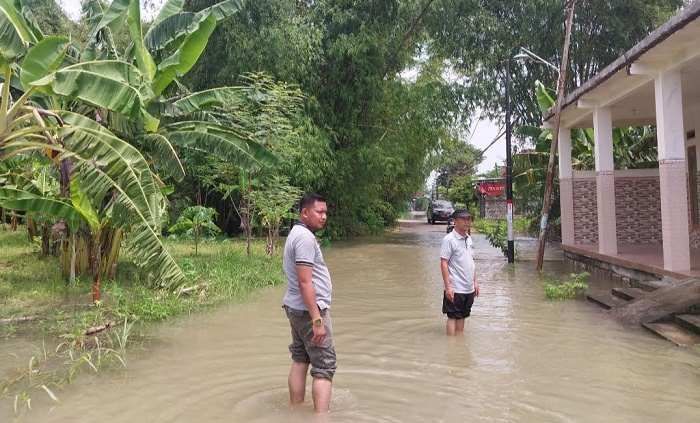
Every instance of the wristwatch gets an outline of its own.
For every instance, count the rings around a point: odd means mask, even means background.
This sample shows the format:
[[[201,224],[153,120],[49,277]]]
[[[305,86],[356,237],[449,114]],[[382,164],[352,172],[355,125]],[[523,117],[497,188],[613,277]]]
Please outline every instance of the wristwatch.
[[[318,317],[312,321],[313,326],[318,327],[322,326],[323,325],[323,321],[321,317]]]

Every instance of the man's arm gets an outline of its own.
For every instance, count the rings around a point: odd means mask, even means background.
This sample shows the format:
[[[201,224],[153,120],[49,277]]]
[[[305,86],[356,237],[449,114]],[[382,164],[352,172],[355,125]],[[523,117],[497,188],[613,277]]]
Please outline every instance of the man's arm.
[[[312,281],[312,266],[297,264],[296,266],[296,270],[299,282],[299,286],[304,303],[306,306],[312,322],[322,317],[316,302],[316,296]],[[319,326],[312,325],[314,335],[313,336],[312,341],[317,344],[321,344],[326,335],[325,326],[323,324]]]
[[[454,291],[450,281],[449,275],[448,264],[448,260],[444,258],[441,258],[441,264],[440,262],[442,276],[444,285],[445,292],[448,299],[452,302],[454,298]]]

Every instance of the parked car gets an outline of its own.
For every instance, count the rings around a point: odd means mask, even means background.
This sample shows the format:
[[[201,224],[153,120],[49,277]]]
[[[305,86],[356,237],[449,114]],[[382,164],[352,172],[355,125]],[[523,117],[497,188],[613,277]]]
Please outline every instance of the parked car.
[[[453,203],[445,200],[435,200],[430,203],[428,209],[426,213],[427,217],[427,221],[429,224],[433,224],[438,221],[443,221],[447,222],[454,211]]]

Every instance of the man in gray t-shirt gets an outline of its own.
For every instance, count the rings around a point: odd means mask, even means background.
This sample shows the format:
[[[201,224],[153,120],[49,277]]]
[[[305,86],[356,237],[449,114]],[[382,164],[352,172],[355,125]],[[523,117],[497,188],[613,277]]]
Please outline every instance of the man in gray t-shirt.
[[[332,288],[330,275],[314,232],[323,228],[327,218],[327,208],[325,199],[317,194],[307,194],[301,200],[299,221],[290,231],[285,244],[283,260],[283,267],[287,280],[287,289],[283,300],[284,308],[290,323],[292,338],[292,342],[289,346],[292,362],[288,380],[290,403],[293,407],[304,402],[306,379],[310,363],[313,381],[312,392],[314,407],[317,413],[328,412],[332,388],[332,381],[336,368],[336,357],[332,335],[332,324],[330,312]]]

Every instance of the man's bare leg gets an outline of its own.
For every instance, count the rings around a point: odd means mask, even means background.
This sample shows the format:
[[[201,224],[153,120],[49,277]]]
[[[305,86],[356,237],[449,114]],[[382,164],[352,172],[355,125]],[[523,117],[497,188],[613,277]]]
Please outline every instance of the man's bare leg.
[[[456,319],[455,322],[455,334],[463,334],[464,330],[465,320],[467,319]]]
[[[325,378],[317,377],[313,378],[312,391],[315,413],[328,413],[330,402],[332,391],[332,381]]]
[[[447,336],[453,336],[455,335],[456,325],[456,319],[447,318],[446,328],[446,332]]]
[[[306,379],[309,365],[310,364],[306,363],[294,362],[293,360],[290,370],[288,379],[289,393],[290,405],[293,406],[304,403]]]

